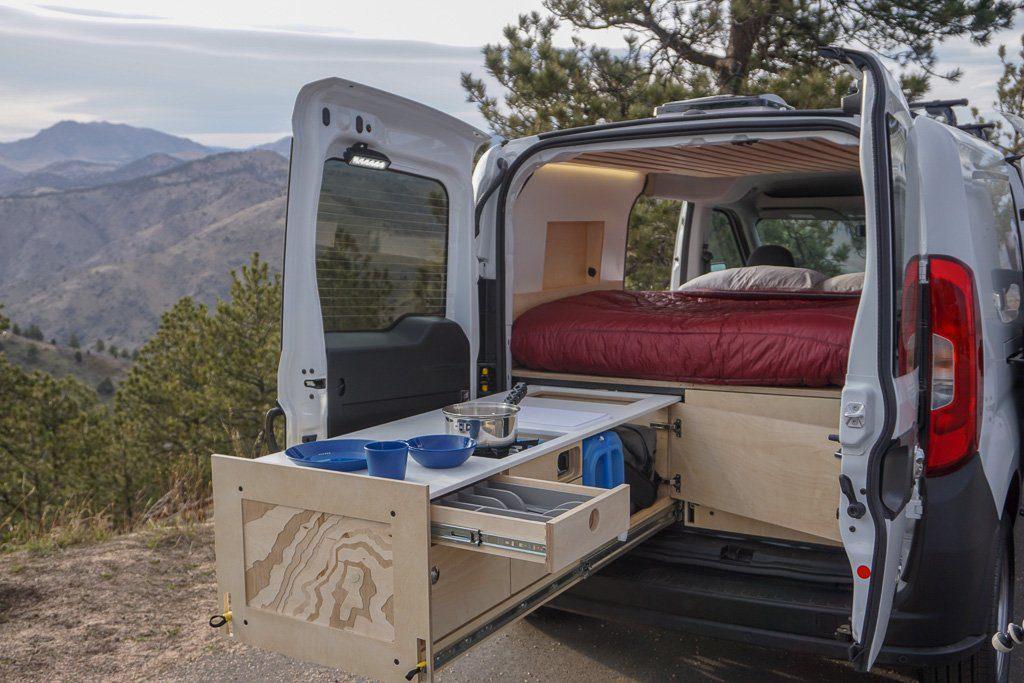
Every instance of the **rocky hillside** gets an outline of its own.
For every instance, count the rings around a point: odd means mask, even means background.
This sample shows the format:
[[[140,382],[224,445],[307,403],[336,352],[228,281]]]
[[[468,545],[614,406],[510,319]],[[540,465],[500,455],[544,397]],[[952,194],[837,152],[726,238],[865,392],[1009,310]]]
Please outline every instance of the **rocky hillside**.
[[[142,344],[154,330],[160,314],[185,294],[210,303],[227,291],[229,270],[247,262],[253,250],[279,269],[283,250],[284,197],[289,163],[276,152],[257,150],[212,155],[174,167],[164,172],[105,185],[32,196],[0,197],[0,300],[9,316],[23,325],[38,324],[47,336],[62,342],[75,332],[87,345],[97,338],[130,349]]]
[[[162,152],[157,152],[124,164],[104,163],[77,160],[56,162],[36,171],[20,174],[12,172],[5,177],[0,173],[0,196],[21,195],[34,195],[73,189],[79,189],[126,181],[163,172],[185,163],[182,159]]]
[[[130,361],[120,358],[114,358],[107,353],[89,349],[73,349],[66,346],[58,346],[21,337],[6,331],[0,333],[0,349],[9,361],[29,371],[37,370],[58,377],[72,376],[99,392],[102,398],[106,399],[110,398],[109,390],[123,379],[130,367]],[[104,389],[105,379],[109,381]]]
[[[74,160],[121,165],[158,152],[184,159],[194,159],[220,150],[207,147],[191,140],[149,129],[105,122],[88,122],[62,121],[28,138],[7,143],[0,143],[0,165],[19,172],[35,171],[57,162]]]

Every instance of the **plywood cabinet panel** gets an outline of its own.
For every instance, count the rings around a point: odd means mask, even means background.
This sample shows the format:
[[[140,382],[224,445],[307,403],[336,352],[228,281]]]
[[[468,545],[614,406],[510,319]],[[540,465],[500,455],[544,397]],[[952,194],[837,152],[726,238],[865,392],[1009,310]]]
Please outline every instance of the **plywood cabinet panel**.
[[[219,601],[230,598],[233,636],[239,641],[380,680],[403,681],[406,673],[428,655],[431,641],[428,552],[430,547],[427,486],[412,483],[285,466],[225,456],[213,456],[214,515]]]
[[[248,606],[390,642],[395,639],[393,549],[390,524],[243,499],[242,510],[245,559],[245,598]]]
[[[774,525],[705,506],[689,504],[687,510],[686,525],[694,528],[801,542],[836,546],[841,544],[836,540],[804,533],[796,530]]]
[[[834,455],[836,444],[826,438],[837,428],[815,424],[823,415],[804,415],[811,423],[758,414],[751,408],[744,413],[739,409],[740,401],[729,411],[722,402],[712,409],[691,401],[689,392],[685,403],[670,408],[670,419],[681,420],[681,437],[670,438],[670,459],[673,472],[681,475],[679,493],[673,494],[683,500],[770,524],[834,540],[840,540],[836,512],[839,500],[838,480],[841,462]],[[752,399],[770,403],[774,397],[751,395]]]
[[[511,565],[514,561],[508,558],[472,552],[466,550],[436,545],[431,548],[432,571],[436,568],[437,581],[431,586],[431,621],[433,637],[437,639],[468,622],[510,596]]]

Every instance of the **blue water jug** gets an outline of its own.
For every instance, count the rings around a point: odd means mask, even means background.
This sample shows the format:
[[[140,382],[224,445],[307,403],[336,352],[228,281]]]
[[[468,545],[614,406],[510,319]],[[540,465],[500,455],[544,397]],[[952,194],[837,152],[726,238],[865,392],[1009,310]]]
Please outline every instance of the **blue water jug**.
[[[583,485],[601,488],[613,488],[624,483],[624,471],[623,448],[620,438],[614,431],[606,431],[583,440],[582,464],[583,470]]]

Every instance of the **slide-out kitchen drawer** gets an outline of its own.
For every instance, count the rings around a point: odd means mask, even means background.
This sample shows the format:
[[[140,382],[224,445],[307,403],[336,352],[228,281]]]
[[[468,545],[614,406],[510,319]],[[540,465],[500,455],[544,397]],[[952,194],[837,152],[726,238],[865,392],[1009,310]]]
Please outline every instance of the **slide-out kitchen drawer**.
[[[470,488],[476,491],[497,490],[509,506],[517,495],[528,509],[517,512],[447,496],[431,502],[426,485],[214,455],[213,468],[218,604],[228,603],[233,616],[228,629],[239,641],[380,680],[400,681],[424,663],[412,680],[431,680],[435,668],[479,640],[461,633],[491,634],[524,613],[519,604],[537,607],[580,576],[581,560],[618,544],[629,528],[628,486],[607,490],[518,477],[496,476]],[[520,560],[544,568],[544,578],[517,595],[510,566]]]
[[[543,564],[548,572],[558,571],[626,532],[629,525],[629,500],[628,485],[607,490],[549,481],[507,476],[495,476],[443,498],[431,505],[431,532],[434,543]],[[519,504],[513,508],[509,498]]]

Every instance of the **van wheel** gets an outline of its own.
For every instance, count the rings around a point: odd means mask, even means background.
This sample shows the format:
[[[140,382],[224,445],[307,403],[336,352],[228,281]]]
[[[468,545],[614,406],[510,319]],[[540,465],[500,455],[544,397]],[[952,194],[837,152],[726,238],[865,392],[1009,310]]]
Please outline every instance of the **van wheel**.
[[[1005,683],[1009,682],[1010,653],[999,653],[987,642],[971,656],[954,664],[918,670],[918,679],[923,683]],[[1013,618],[1014,569],[1012,525],[1005,514],[997,538],[995,552],[996,560],[992,574],[992,588],[990,602],[989,636],[1004,629]]]

